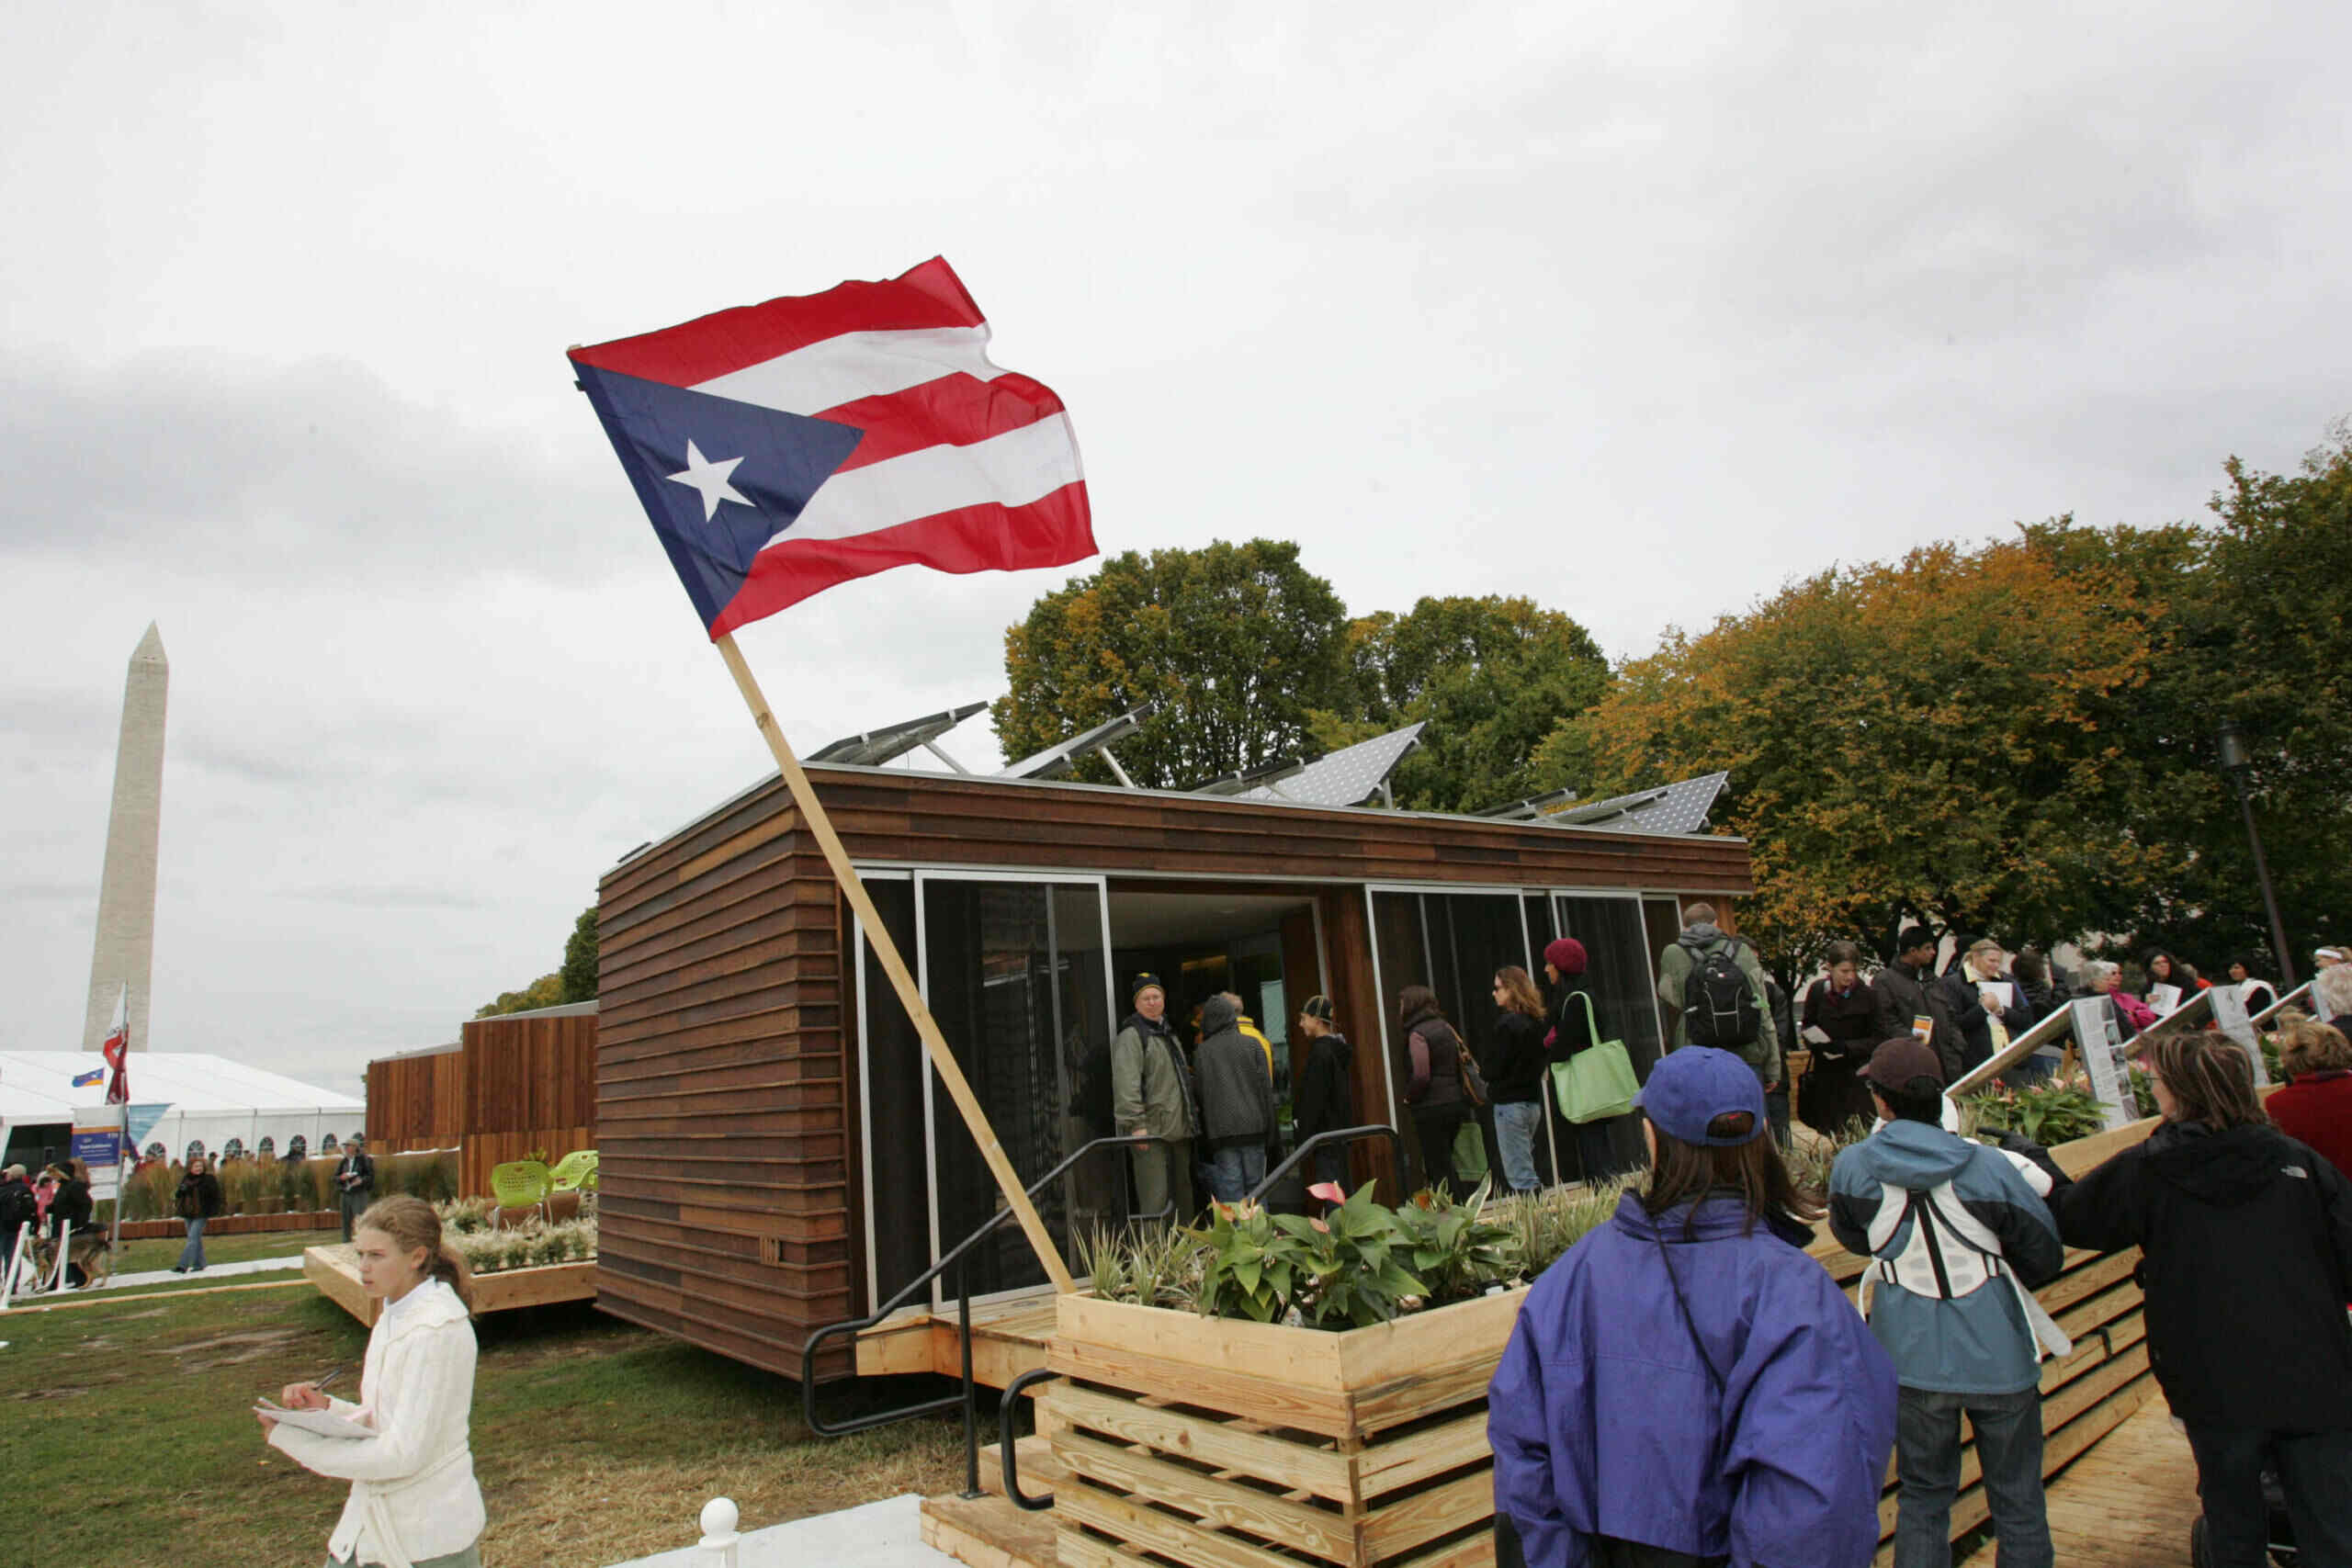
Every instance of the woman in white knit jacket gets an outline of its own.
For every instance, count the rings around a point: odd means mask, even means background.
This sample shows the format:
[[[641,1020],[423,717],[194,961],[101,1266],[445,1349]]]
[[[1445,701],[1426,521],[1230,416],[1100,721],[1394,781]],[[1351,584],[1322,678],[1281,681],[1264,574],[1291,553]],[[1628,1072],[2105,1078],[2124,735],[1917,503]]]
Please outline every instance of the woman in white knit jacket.
[[[269,1443],[315,1472],[353,1482],[352,1492],[328,1545],[330,1568],[480,1568],[478,1543],[486,1517],[469,1449],[469,1420],[478,1348],[469,1319],[470,1282],[465,1263],[443,1240],[438,1214],[416,1197],[394,1196],[371,1204],[354,1228],[363,1288],[384,1303],[367,1347],[358,1404],[328,1398],[310,1382],[285,1387],[280,1403],[290,1408],[329,1410],[372,1427],[376,1436],[356,1438],[322,1436],[261,1417]]]

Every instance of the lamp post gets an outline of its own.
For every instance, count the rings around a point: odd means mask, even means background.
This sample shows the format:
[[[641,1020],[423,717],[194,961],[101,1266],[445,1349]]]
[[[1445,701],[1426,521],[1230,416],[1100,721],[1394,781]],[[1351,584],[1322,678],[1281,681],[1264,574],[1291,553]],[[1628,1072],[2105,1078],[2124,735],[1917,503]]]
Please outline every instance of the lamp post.
[[[2258,884],[2267,915],[2283,987],[2291,990],[2297,984],[2295,971],[2251,806],[2250,779],[2252,765],[2241,729],[2233,719],[2223,719],[2216,738],[2220,769],[2229,780],[2242,807]]]

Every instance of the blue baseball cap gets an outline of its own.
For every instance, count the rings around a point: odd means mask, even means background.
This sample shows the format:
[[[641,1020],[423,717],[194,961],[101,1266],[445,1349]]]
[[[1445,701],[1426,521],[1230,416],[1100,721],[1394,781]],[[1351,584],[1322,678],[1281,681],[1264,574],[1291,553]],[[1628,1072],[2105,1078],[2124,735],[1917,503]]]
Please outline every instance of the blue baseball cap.
[[[1735,1146],[1752,1142],[1768,1132],[1763,1089],[1750,1066],[1731,1052],[1701,1046],[1686,1046],[1669,1053],[1654,1067],[1634,1103],[1659,1130],[1685,1143],[1697,1145]],[[1736,1111],[1747,1112],[1754,1118],[1749,1133],[1730,1138],[1709,1135],[1709,1124],[1719,1116]]]

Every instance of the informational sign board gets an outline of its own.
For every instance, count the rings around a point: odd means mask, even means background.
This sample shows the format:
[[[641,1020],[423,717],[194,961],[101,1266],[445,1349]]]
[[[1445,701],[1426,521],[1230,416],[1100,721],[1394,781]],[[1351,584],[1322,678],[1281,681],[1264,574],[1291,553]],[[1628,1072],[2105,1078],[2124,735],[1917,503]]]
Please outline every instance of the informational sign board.
[[[116,1196],[119,1186],[122,1107],[116,1105],[76,1108],[76,1120],[71,1136],[71,1154],[88,1168],[92,1199],[101,1200]]]
[[[2246,1051],[2250,1058],[2255,1084],[2265,1088],[2268,1081],[2258,1033],[2245,1008],[2242,993],[2233,987],[2214,987],[2208,994],[2215,1026]]]
[[[2105,1109],[2108,1128],[2112,1130],[2137,1119],[2135,1103],[2115,1059],[2115,1047],[2120,1041],[2109,1012],[2109,1004],[2105,997],[2092,997],[2075,999],[2068,1007],[2078,1053],[2089,1076],[2093,1093]]]

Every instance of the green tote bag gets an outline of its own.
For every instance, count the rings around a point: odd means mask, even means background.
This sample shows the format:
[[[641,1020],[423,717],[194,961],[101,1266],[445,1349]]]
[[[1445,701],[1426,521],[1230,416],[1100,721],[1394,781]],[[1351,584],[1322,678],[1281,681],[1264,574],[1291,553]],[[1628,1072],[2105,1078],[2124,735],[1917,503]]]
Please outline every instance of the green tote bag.
[[[1577,994],[1588,1015],[1589,1034],[1595,1043],[1550,1068],[1556,1101],[1565,1119],[1575,1124],[1625,1114],[1632,1110],[1639,1084],[1622,1040],[1601,1040],[1589,994]]]

